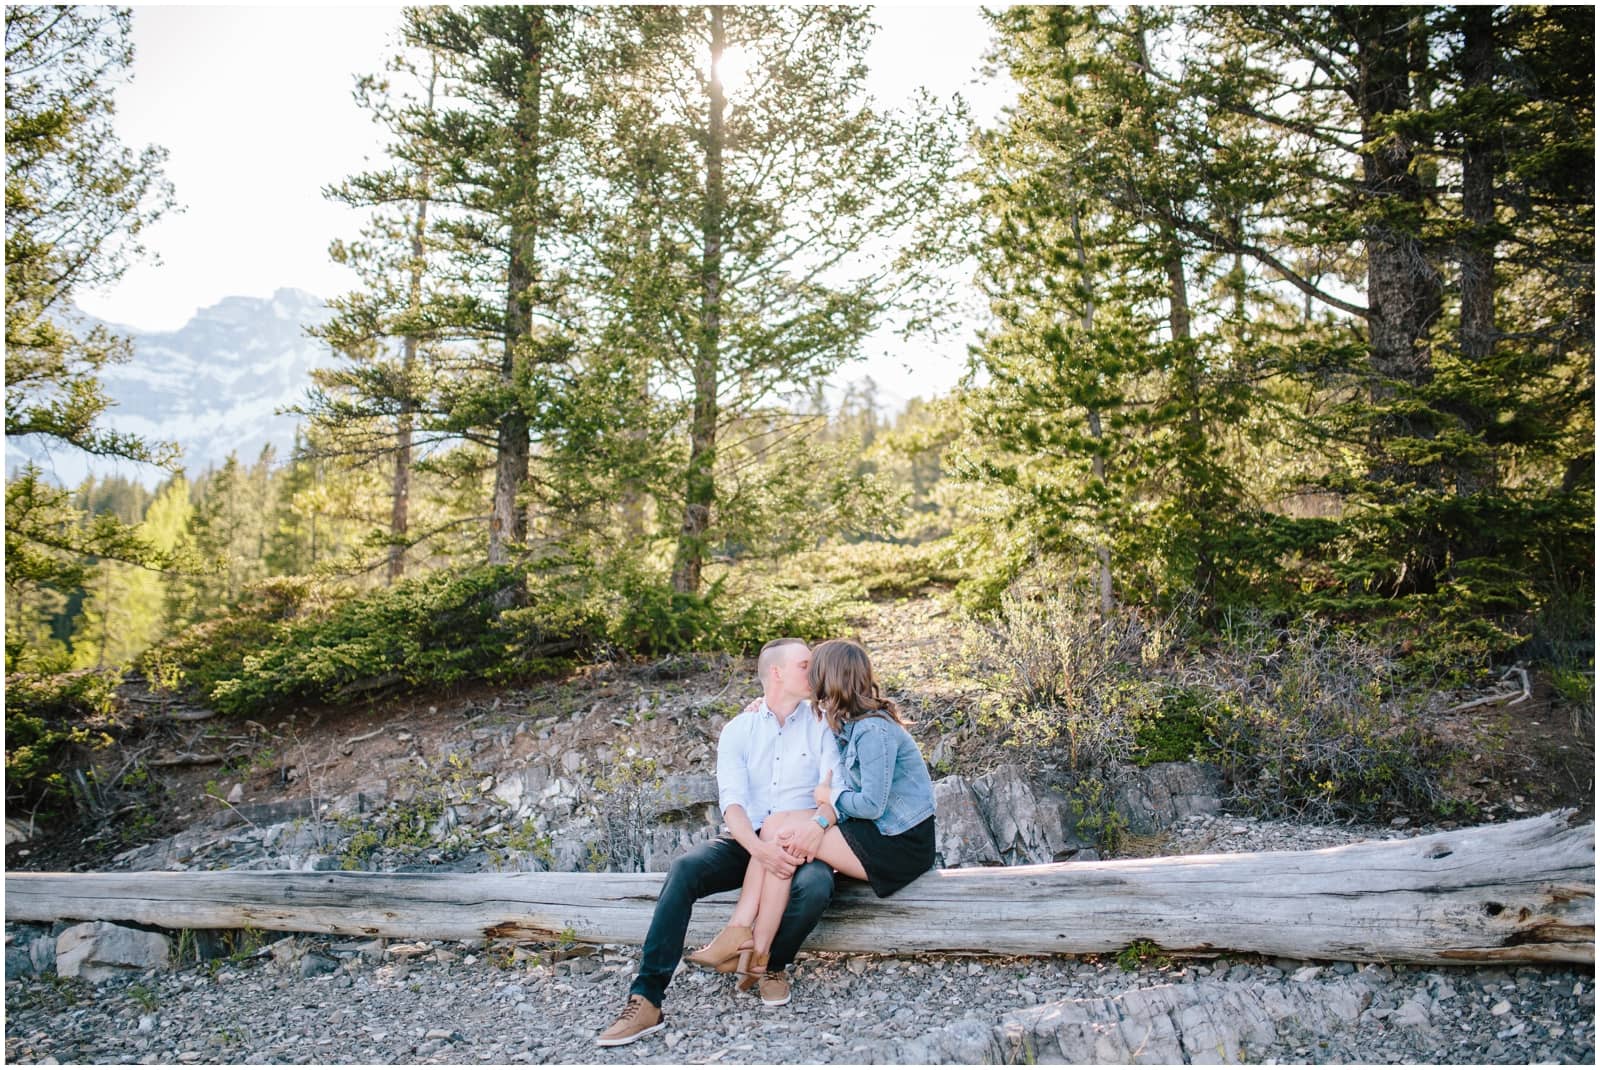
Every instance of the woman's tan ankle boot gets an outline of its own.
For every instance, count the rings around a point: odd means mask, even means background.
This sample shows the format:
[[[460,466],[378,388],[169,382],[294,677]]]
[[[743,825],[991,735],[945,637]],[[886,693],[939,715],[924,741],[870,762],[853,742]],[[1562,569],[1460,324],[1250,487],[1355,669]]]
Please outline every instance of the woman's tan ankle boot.
[[[739,964],[740,946],[752,940],[752,929],[748,926],[729,925],[723,928],[711,943],[700,949],[684,956],[685,961],[700,968],[726,973],[734,971]]]
[[[766,975],[770,953],[752,953],[747,960],[741,962],[739,972],[739,979],[736,987],[738,991],[749,991],[757,987],[761,981]]]

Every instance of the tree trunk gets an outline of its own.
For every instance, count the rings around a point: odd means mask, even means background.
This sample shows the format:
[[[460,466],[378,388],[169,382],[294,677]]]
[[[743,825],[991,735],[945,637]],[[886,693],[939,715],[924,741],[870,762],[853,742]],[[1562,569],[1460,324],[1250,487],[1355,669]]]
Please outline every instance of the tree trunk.
[[[1201,401],[1201,371],[1193,340],[1192,321],[1182,243],[1171,220],[1178,218],[1180,205],[1167,204],[1160,206],[1158,227],[1163,269],[1167,278],[1170,329],[1177,356],[1176,378],[1179,389],[1185,392],[1186,415],[1178,430],[1183,446],[1183,457],[1179,465],[1184,510],[1196,526],[1196,561],[1192,584],[1203,606],[1209,606],[1215,572],[1210,546],[1209,511],[1213,504],[1196,484],[1196,468],[1203,463],[1206,436]],[[1135,33],[1141,67],[1140,76],[1148,86],[1152,81],[1146,31],[1141,27]],[[1155,130],[1150,130],[1152,144],[1160,144]]]
[[[1468,366],[1480,365],[1492,356],[1495,342],[1494,293],[1494,235],[1495,130],[1484,117],[1468,118],[1462,166],[1462,211],[1467,226],[1460,252],[1461,288],[1459,347]],[[1465,8],[1464,82],[1467,93],[1488,95],[1492,91],[1495,62],[1494,8],[1488,6]],[[1492,462],[1478,466],[1470,458],[1461,462],[1456,477],[1456,493],[1466,495],[1492,487],[1496,481]],[[1486,416],[1474,406],[1462,414],[1468,433],[1481,431]]]
[[[1374,403],[1393,398],[1397,385],[1420,387],[1431,381],[1433,373],[1429,332],[1441,311],[1441,281],[1415,228],[1424,208],[1424,189],[1416,166],[1417,148],[1413,135],[1394,125],[1394,117],[1412,108],[1412,19],[1420,16],[1411,8],[1377,6],[1351,9],[1359,66],[1356,96],[1362,129],[1362,186],[1368,219],[1365,229],[1368,294],[1368,332],[1374,381],[1371,392]],[[1435,474],[1394,468],[1383,440],[1398,436],[1432,436],[1433,428],[1424,422],[1390,414],[1375,430],[1375,478],[1394,478],[1403,483],[1434,480]]]
[[[542,112],[544,17],[537,7],[524,8],[530,20],[523,51],[525,73],[514,127],[515,155],[513,166],[520,192],[510,210],[511,227],[506,309],[505,341],[499,377],[508,393],[516,391],[520,362],[529,359],[526,352],[532,340],[532,308],[537,284],[538,196]],[[526,544],[528,519],[516,500],[530,473],[529,418],[519,402],[512,401],[498,419],[496,447],[496,473],[490,521],[488,561],[492,566],[510,563],[512,548]]]
[[[1303,959],[1429,963],[1594,962],[1594,824],[1574,824],[1570,810],[1506,824],[1311,851],[1227,854],[934,871],[882,902],[859,882],[844,882],[806,948],[828,951],[1072,954],[1113,952],[1145,940],[1170,953],[1250,952]],[[106,920],[180,928],[238,928],[433,939],[505,938],[639,944],[645,936],[663,877],[659,874],[556,873],[466,874],[200,871],[195,872],[7,873],[5,905],[7,921]],[[726,892],[695,912],[690,942],[707,940],[725,923],[735,894]]]
[[[1091,336],[1094,328],[1096,306],[1092,279],[1089,274],[1088,259],[1082,232],[1077,198],[1074,192],[1070,219],[1082,292],[1082,309],[1080,315],[1080,327],[1087,338]],[[1102,616],[1109,618],[1114,608],[1114,593],[1108,535],[1096,543],[1098,601]],[[1091,408],[1086,412],[1090,434],[1097,444],[1103,443],[1104,437],[1100,410]],[[1091,476],[1103,489],[1106,479],[1106,468],[1104,454],[1097,449],[1091,463]]]
[[[405,542],[409,524],[409,485],[411,472],[413,427],[415,406],[411,393],[412,374],[416,363],[419,340],[414,330],[407,333],[403,340],[402,369],[404,394],[397,420],[397,437],[392,484],[391,542],[388,560],[387,579],[391,586],[404,574]],[[422,306],[424,277],[426,266],[426,229],[431,180],[429,167],[424,163],[419,172],[419,196],[411,240],[412,261],[409,274],[409,311],[415,316]],[[431,55],[431,67],[426,100],[426,112],[433,115],[438,71],[437,55]]]
[[[691,448],[686,478],[684,515],[677,548],[672,580],[675,592],[694,593],[700,589],[706,547],[705,538],[715,497],[714,472],[718,410],[719,355],[721,328],[723,214],[724,196],[722,163],[726,98],[720,70],[726,43],[723,7],[710,8],[712,75],[709,86],[709,109],[706,145],[706,186],[702,228],[701,311],[694,371],[694,398],[691,425]]]

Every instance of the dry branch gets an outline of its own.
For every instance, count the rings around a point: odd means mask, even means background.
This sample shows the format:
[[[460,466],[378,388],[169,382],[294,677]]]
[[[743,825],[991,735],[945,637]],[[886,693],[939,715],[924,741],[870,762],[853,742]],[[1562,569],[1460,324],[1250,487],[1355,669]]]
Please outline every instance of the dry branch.
[[[170,757],[153,759],[145,764],[154,767],[172,767],[196,765],[218,764],[227,760],[224,755],[207,753],[201,754],[185,753]]]

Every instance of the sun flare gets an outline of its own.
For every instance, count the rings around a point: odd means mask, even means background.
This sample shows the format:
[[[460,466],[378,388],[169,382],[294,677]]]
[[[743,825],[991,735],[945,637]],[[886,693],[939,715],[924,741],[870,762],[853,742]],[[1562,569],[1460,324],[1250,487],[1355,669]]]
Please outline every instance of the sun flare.
[[[733,45],[725,48],[719,60],[714,62],[713,71],[720,76],[725,94],[732,96],[743,88],[747,81],[752,58],[742,45]]]

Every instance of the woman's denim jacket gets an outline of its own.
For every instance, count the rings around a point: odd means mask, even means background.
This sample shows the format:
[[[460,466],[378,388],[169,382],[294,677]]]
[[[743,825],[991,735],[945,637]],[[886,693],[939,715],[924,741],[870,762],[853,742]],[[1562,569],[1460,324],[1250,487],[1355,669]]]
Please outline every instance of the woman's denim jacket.
[[[841,746],[845,785],[834,804],[840,815],[872,820],[884,836],[900,835],[935,813],[932,784],[928,769],[913,738],[901,725],[883,717],[869,716],[845,723],[837,737]]]

